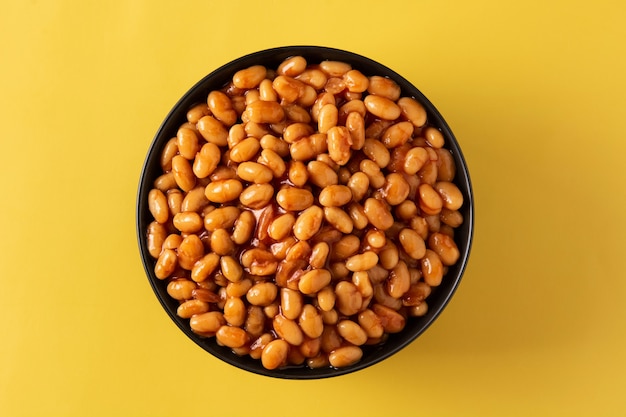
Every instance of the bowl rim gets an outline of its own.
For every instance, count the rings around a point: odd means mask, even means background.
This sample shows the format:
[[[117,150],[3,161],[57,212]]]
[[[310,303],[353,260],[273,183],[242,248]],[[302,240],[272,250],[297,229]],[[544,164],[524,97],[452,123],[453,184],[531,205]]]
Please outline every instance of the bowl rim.
[[[304,45],[293,45],[265,49],[243,55],[224,64],[205,75],[181,96],[163,119],[152,140],[141,168],[136,199],[136,230],[139,250],[146,275],[153,291],[168,316],[187,337],[213,356],[241,370],[264,376],[283,379],[320,379],[345,375],[373,366],[396,354],[414,341],[426,331],[441,314],[457,291],[468,264],[474,235],[474,196],[468,166],[459,144],[447,122],[426,96],[412,83],[390,68],[372,59],[351,51],[324,46]],[[236,356],[230,349],[217,345],[212,338],[201,338],[190,330],[188,321],[177,316],[171,299],[164,291],[165,283],[154,276],[154,259],[148,254],[146,240],[146,229],[151,220],[147,206],[147,195],[154,179],[149,172],[160,156],[162,145],[172,136],[168,134],[174,126],[178,127],[182,123],[181,114],[185,114],[194,100],[203,93],[222,86],[239,69],[246,68],[250,63],[279,62],[293,55],[302,55],[309,61],[312,57],[324,59],[347,61],[362,72],[365,66],[371,75],[382,75],[390,77],[400,85],[404,96],[407,92],[423,105],[427,112],[429,122],[438,127],[446,139],[446,147],[453,154],[457,167],[455,181],[464,192],[464,223],[461,227],[465,238],[459,247],[461,251],[459,259],[445,278],[447,284],[434,289],[433,293],[438,292],[437,304],[430,305],[426,316],[411,319],[414,324],[409,332],[390,335],[390,339],[381,346],[369,348],[360,362],[344,368],[323,368],[313,369],[303,366],[293,366],[271,370],[264,369],[259,361],[246,356]]]

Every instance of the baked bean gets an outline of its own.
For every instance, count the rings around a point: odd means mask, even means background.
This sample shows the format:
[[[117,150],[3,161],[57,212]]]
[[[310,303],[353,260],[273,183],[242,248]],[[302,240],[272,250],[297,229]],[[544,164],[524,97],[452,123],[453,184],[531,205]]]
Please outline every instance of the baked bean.
[[[278,67],[276,72],[281,75],[292,77],[299,75],[304,72],[307,66],[307,62],[305,58],[301,56],[293,56],[283,61]]]
[[[363,298],[367,298],[373,294],[373,289],[371,281],[369,277],[368,272],[364,271],[353,272],[352,278],[352,282],[357,288],[361,294]]]
[[[172,233],[167,236],[163,243],[163,245],[162,250],[169,249],[178,249],[179,246],[183,239],[183,238],[180,234]]]
[[[361,326],[357,323],[351,320],[342,320],[337,323],[337,330],[340,335],[347,341],[352,344],[358,346],[365,344],[368,338],[367,334]]]
[[[304,357],[309,359],[314,358],[318,356],[321,350],[321,340],[319,337],[315,338],[312,338],[305,336],[301,345],[299,346],[299,350]]]
[[[348,114],[346,118],[345,125],[348,130],[350,134],[352,143],[351,148],[354,150],[358,150],[362,149],[365,142],[365,122],[363,116],[357,112],[353,111]]]
[[[162,251],[163,244],[167,236],[167,229],[161,224],[156,221],[152,221],[149,225],[147,229],[147,245],[148,251],[153,258],[157,259]]]
[[[437,179],[438,175],[438,168],[437,161],[433,160],[428,160],[424,165],[418,172],[417,174],[420,180],[420,183],[434,185]]]
[[[193,315],[190,319],[190,326],[192,330],[196,333],[206,336],[213,336],[226,322],[223,316],[222,312],[216,311],[211,311]]]
[[[165,249],[161,251],[161,252],[156,262],[154,270],[157,278],[162,280],[170,276],[176,269],[178,262],[176,251],[172,249]]]
[[[171,215],[174,216],[181,212],[182,203],[185,197],[183,193],[178,189],[171,189],[166,191],[167,204]]]
[[[400,98],[401,90],[398,84],[393,80],[387,77],[379,76],[375,75],[369,77],[369,82],[368,86],[367,91],[371,94],[385,98],[395,102]]]
[[[270,134],[266,134],[261,137],[259,142],[261,146],[264,150],[272,150],[281,157],[285,157],[289,155],[289,144],[285,142],[282,138],[278,138]]]
[[[193,298],[202,301],[210,303],[219,303],[222,301],[222,297],[220,295],[215,293],[211,290],[207,288],[202,288],[199,286],[203,283],[198,283],[198,288],[195,288],[192,293]]]
[[[245,319],[244,328],[247,333],[254,337],[260,337],[263,333],[265,329],[265,322],[266,320],[265,315],[261,307],[257,306],[249,306],[247,310],[246,321]]]
[[[417,232],[410,228],[405,228],[400,231],[399,238],[400,243],[405,252],[412,258],[418,260],[424,256],[426,248],[425,243],[423,239]]]
[[[406,180],[404,176],[398,173],[390,173],[386,178],[383,192],[386,200],[390,205],[394,206],[406,201],[410,193],[410,185]]]
[[[191,279],[196,282],[202,282],[206,280],[216,269],[220,261],[220,256],[214,253],[210,253],[203,256],[202,258],[195,262],[191,270]]]
[[[422,281],[418,281],[410,286],[409,290],[402,296],[402,301],[403,305],[409,307],[416,306],[420,304],[431,294],[432,290],[430,286],[426,282]]]
[[[327,163],[315,160],[317,161],[310,161],[307,165],[307,169],[309,181],[315,185],[322,188],[327,186],[332,185],[338,184],[338,175]]]
[[[194,212],[180,212],[173,217],[173,223],[175,228],[184,233],[195,233],[199,231],[203,228],[203,220],[198,213]]]
[[[199,119],[204,116],[210,114],[210,111],[208,107],[207,103],[200,103],[190,108],[186,115],[187,120],[189,123],[196,124]]]
[[[275,274],[277,270],[278,263],[272,254],[265,250],[257,248],[251,248],[242,253],[241,258],[241,262],[243,267],[248,269],[252,275],[261,276],[267,276]]]
[[[454,180],[456,173],[456,168],[454,160],[452,155],[448,149],[440,148],[436,150],[438,160],[437,181],[446,181],[450,182]]]
[[[259,140],[253,137],[249,137],[244,139],[232,147],[230,154],[230,159],[233,161],[241,163],[241,162],[250,161],[258,152],[261,146]]]
[[[209,304],[203,301],[192,299],[193,300],[188,300],[180,304],[177,309],[177,315],[182,318],[187,319],[191,318],[192,316],[205,313],[209,311]]]
[[[348,214],[344,210],[337,207],[325,207],[323,211],[323,215],[327,222],[331,225],[336,229],[345,234],[348,234],[352,232],[354,226],[352,220]]]
[[[392,214],[386,206],[384,202],[374,198],[368,198],[365,202],[363,207],[365,215],[366,215],[370,223],[375,227],[383,231],[389,229],[393,224],[394,220]]]
[[[398,333],[404,329],[406,322],[406,318],[396,311],[388,307],[378,304],[374,304],[372,307],[372,311],[378,316],[381,321],[384,331],[388,333]]]
[[[237,281],[230,281],[226,286],[226,297],[236,297],[238,298],[243,297],[252,286],[253,284],[250,278],[243,278]]]
[[[281,307],[281,311],[285,318],[292,320],[296,320],[300,315],[302,311],[303,303],[303,299],[302,295],[299,291],[295,291],[288,288],[281,288],[280,293]]]
[[[369,338],[378,338],[382,337],[384,333],[384,329],[380,317],[370,309],[365,309],[359,313],[357,319],[360,326],[365,332]]]
[[[338,241],[332,245],[330,256],[330,260],[343,260],[357,253],[361,243],[359,238],[355,235],[345,235]]]
[[[324,211],[319,206],[313,205],[303,211],[297,218],[293,227],[294,236],[298,239],[304,241],[308,240],[320,230],[324,216]]]
[[[238,198],[242,192],[243,187],[240,181],[235,179],[222,180],[214,181],[208,184],[205,189],[205,195],[209,201],[217,203],[224,203],[229,202]]]
[[[312,206],[314,199],[312,194],[309,190],[293,187],[288,187],[280,190],[276,195],[276,201],[282,208],[288,211],[302,211]]]
[[[457,210],[451,210],[444,207],[440,213],[440,217],[441,221],[452,228],[456,228],[460,226],[463,222],[463,215]]]
[[[286,259],[287,253],[290,249],[298,241],[292,236],[287,236],[287,237],[275,243],[270,246],[270,250],[273,256],[278,260],[282,260]]]
[[[241,327],[245,322],[247,312],[246,307],[243,301],[239,298],[232,297],[227,299],[224,305],[223,310],[223,316],[225,320],[229,325]]]
[[[174,216],[181,212],[181,207],[184,196],[182,192],[178,189],[171,189],[166,192],[167,203],[169,208],[170,215]]]
[[[327,132],[327,140],[328,152],[333,161],[340,165],[345,165],[349,160],[351,156],[352,137],[346,127],[342,126],[333,126]]]
[[[282,105],[285,112],[286,119],[292,122],[301,123],[305,123],[307,124],[311,122],[311,116],[305,108],[300,105],[291,103],[286,103]]]
[[[351,189],[352,195],[354,201],[358,202],[362,200],[366,195],[369,190],[369,178],[365,173],[361,172],[354,172],[349,179],[346,185]]]
[[[338,348],[342,346],[343,341],[336,328],[336,326],[332,325],[325,324],[321,337],[321,350],[326,353],[329,353]]]
[[[279,314],[274,317],[273,322],[273,328],[277,335],[282,339],[286,341],[293,346],[297,346],[301,344],[303,340],[303,334],[301,329],[296,322],[287,318],[283,314]]]
[[[287,252],[286,259],[287,261],[298,260],[304,260],[309,258],[311,253],[311,247],[307,241],[298,241],[293,245],[291,246]]]
[[[237,173],[238,177],[245,181],[253,183],[262,184],[270,182],[273,178],[273,174],[271,170],[267,167],[259,163],[247,161],[239,164],[237,168]]]
[[[378,165],[373,161],[369,159],[365,159],[360,162],[360,169],[368,178],[371,188],[379,188],[383,186],[385,181],[385,178]]]
[[[325,91],[334,95],[338,95],[342,93],[346,88],[345,82],[343,78],[337,77],[329,77],[324,87]]]
[[[380,265],[385,269],[389,270],[393,269],[397,264],[399,260],[399,254],[396,245],[388,240],[385,246],[378,252]]]
[[[251,287],[246,294],[246,298],[250,304],[260,306],[267,306],[271,304],[276,298],[278,293],[278,289],[276,285],[271,282],[259,282]]]
[[[276,369],[286,364],[290,348],[289,343],[281,339],[276,339],[269,342],[262,350],[261,360],[263,367],[269,370]]]
[[[365,139],[363,147],[363,152],[366,156],[377,164],[381,168],[385,168],[389,164],[390,160],[390,155],[389,151],[381,141],[374,139],[369,138]]]
[[[354,272],[359,271],[366,271],[370,269],[375,266],[378,262],[378,256],[375,252],[371,251],[366,251],[364,253],[352,256],[346,260],[346,266],[349,270]]]
[[[428,247],[434,251],[441,259],[442,263],[447,266],[455,264],[460,256],[459,250],[453,238],[444,234],[435,232],[431,234],[428,240]]]
[[[464,199],[462,194],[458,187],[453,183],[446,181],[440,181],[434,184],[434,189],[440,194],[444,208],[452,211],[460,209],[463,204]]]
[[[245,210],[241,212],[238,218],[235,222],[232,234],[232,238],[233,242],[239,245],[242,245],[247,242],[252,238],[256,224],[256,219],[253,213],[249,211]]]
[[[208,115],[201,118],[197,123],[197,128],[199,132],[202,136],[207,142],[213,143],[218,146],[226,146],[227,144],[228,132],[222,123],[213,117]]]
[[[180,207],[180,211],[185,212],[196,212],[200,213],[209,203],[209,202],[205,195],[205,187],[199,186],[189,191],[185,194]]]
[[[227,145],[232,154],[232,149],[238,144],[248,137],[246,133],[244,124],[240,123],[239,124],[235,124],[228,129]]]
[[[233,108],[231,100],[227,95],[220,91],[214,90],[209,93],[207,101],[210,110],[214,117],[224,124],[226,126],[232,126],[237,120],[238,115]]]
[[[191,165],[187,159],[180,155],[176,155],[172,160],[172,170],[176,183],[181,189],[185,191],[189,191],[195,187],[196,181],[196,176],[195,176]]]
[[[404,261],[399,261],[397,265],[393,269],[390,273],[387,279],[386,283],[386,287],[387,293],[391,296],[395,298],[401,298],[409,289],[411,285],[410,273],[406,264]]]
[[[306,84],[309,85],[318,90],[323,88],[327,81],[327,76],[322,70],[314,68],[308,68],[295,77],[297,80],[301,81]]]
[[[295,161],[305,161],[313,159],[318,155],[328,150],[327,134],[315,133],[298,141],[290,146],[290,152],[291,158]]]
[[[318,116],[318,131],[321,133],[327,133],[330,128],[337,126],[338,118],[338,109],[334,103],[328,103],[323,106],[320,110]]]
[[[418,102],[414,99],[409,97],[401,97],[397,102],[398,106],[401,108],[402,114],[405,118],[409,120],[414,126],[418,128],[423,126],[427,120],[427,115],[425,110],[423,106]]]
[[[177,249],[178,263],[183,269],[191,270],[196,262],[204,256],[204,245],[198,236],[194,234],[188,234],[182,241]]]
[[[274,89],[280,98],[282,102],[292,103],[296,101],[300,95],[304,88],[304,84],[300,81],[294,78],[283,75],[278,75],[273,81],[272,85]]]
[[[375,249],[380,249],[384,247],[387,243],[387,239],[385,233],[379,230],[371,229],[366,232],[365,236],[365,240],[369,246]]]
[[[429,184],[424,183],[420,185],[418,189],[419,193],[419,207],[425,214],[430,215],[439,214],[443,206],[443,201],[441,195]]]
[[[352,199],[352,193],[349,187],[342,185],[331,185],[324,187],[321,191],[319,195],[319,201],[322,206],[327,207],[337,207],[345,205],[349,203]]]
[[[159,190],[165,193],[170,189],[177,187],[177,184],[174,175],[174,173],[170,171],[159,176],[154,182],[154,188]]]
[[[381,143],[388,148],[395,148],[403,145],[410,139],[413,134],[414,129],[411,122],[399,122],[392,125],[385,130],[381,137]]]
[[[259,83],[258,89],[259,95],[258,99],[264,101],[278,101],[278,95],[274,89],[272,80],[266,78]]]
[[[311,255],[309,260],[309,264],[314,268],[322,268],[326,263],[330,250],[328,243],[324,241],[317,243],[311,248]]]
[[[237,71],[234,75],[232,81],[235,87],[242,89],[251,89],[257,87],[262,80],[266,78],[267,74],[267,70],[264,66],[260,65],[253,65],[253,66]]]
[[[347,63],[339,61],[327,60],[323,60],[325,61],[320,62],[319,67],[322,71],[330,77],[342,77],[344,74],[352,69],[351,65]]]
[[[367,95],[363,101],[368,111],[375,116],[385,120],[391,121],[396,119],[401,115],[401,110],[399,106],[391,100],[382,96],[374,95]],[[372,136],[366,135],[370,137]]]
[[[308,172],[303,162],[299,161],[291,161],[290,166],[289,164],[288,178],[291,183],[297,187],[302,187],[307,184],[308,178]]]
[[[347,345],[336,349],[329,353],[328,358],[330,365],[334,367],[339,368],[346,367],[354,364],[360,361],[363,355],[363,351],[357,346],[351,346]]]
[[[279,123],[284,119],[285,115],[283,108],[278,102],[272,101],[265,101],[259,100],[247,105],[245,113],[250,122],[259,123]]]
[[[426,140],[429,145],[434,148],[442,148],[445,142],[444,138],[441,132],[434,127],[430,126],[424,129],[422,133]]]
[[[395,209],[395,213],[398,218],[404,221],[409,221],[418,214],[417,206],[416,206],[414,201],[410,200],[405,200],[398,205]]]
[[[372,279],[372,283],[376,282],[373,286],[373,300],[378,304],[382,305],[395,311],[399,311],[402,307],[402,303],[401,299],[395,298],[388,294],[384,280],[381,283],[377,280]]]
[[[369,221],[366,215],[363,207],[357,203],[353,202],[347,206],[347,211],[349,215],[352,220],[353,224],[356,229],[360,230],[366,227]]]
[[[179,153],[184,157],[189,160],[193,159],[200,148],[199,143],[199,139],[195,131],[189,128],[180,127],[177,132],[177,145]]]
[[[404,172],[410,175],[415,175],[428,161],[428,152],[423,148],[419,147],[415,147],[407,152],[406,157],[404,164]]]
[[[348,71],[343,74],[343,79],[348,90],[348,91],[361,93],[367,91],[369,84],[369,80],[363,73],[355,69],[353,69]]]
[[[241,212],[237,207],[233,206],[226,206],[224,207],[220,207],[216,209],[205,215],[204,220],[204,226],[208,231],[212,232],[218,229],[228,229],[232,227],[239,216]]]
[[[257,160],[258,163],[262,164],[267,167],[272,171],[274,177],[278,178],[282,177],[286,170],[286,165],[284,161],[277,153],[272,150],[268,149],[264,149],[261,154]]]
[[[216,340],[218,344],[232,348],[236,348],[244,346],[249,340],[249,337],[244,329],[227,325],[223,325],[217,330],[216,335]]]
[[[313,127],[309,123],[297,122],[289,124],[284,130],[283,133],[283,140],[288,143],[292,144],[300,140],[305,137],[309,136],[314,133]]]
[[[339,312],[347,316],[351,316],[357,313],[362,308],[362,296],[357,287],[351,281],[339,281],[335,287],[336,300],[335,305]]]
[[[266,183],[262,184],[252,184],[244,189],[239,196],[239,200],[241,204],[254,210],[263,208],[269,204],[274,194],[274,188],[269,184]]]
[[[166,144],[161,152],[160,161],[160,165],[163,171],[167,172],[171,170],[171,163],[172,159],[178,152],[177,137],[172,137]]]
[[[209,177],[210,181],[216,182],[231,179],[236,179],[236,170],[233,166],[229,166],[219,165],[215,170]],[[205,182],[205,188],[207,184],[208,186],[208,182]]]
[[[288,236],[292,229],[295,222],[295,218],[293,214],[289,213],[284,214],[279,216],[274,219],[269,226],[268,233],[271,238],[278,241],[283,239]]]
[[[307,272],[302,275],[298,283],[298,288],[303,294],[307,295],[311,295],[316,293],[328,285],[331,281],[332,277],[329,271],[325,269],[314,269]]]
[[[220,265],[222,273],[229,281],[233,282],[237,282],[241,280],[243,276],[243,270],[241,266],[236,259],[231,256],[222,256],[220,260]]]

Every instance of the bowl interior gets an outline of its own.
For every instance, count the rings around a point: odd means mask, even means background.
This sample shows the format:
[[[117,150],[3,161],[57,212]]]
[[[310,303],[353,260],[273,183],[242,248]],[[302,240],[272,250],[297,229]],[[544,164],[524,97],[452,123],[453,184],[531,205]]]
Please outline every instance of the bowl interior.
[[[245,370],[267,376],[291,379],[316,379],[336,376],[353,372],[375,364],[392,355],[410,343],[427,329],[443,310],[458,286],[466,266],[471,246],[473,233],[473,195],[466,163],[455,137],[444,119],[426,97],[412,84],[394,71],[379,63],[357,54],[337,49],[313,46],[296,46],[270,49],[250,54],[228,63],[207,75],[189,90],[172,109],[158,130],[147,154],[141,174],[137,199],[137,236],[143,264],[150,283],[158,299],[169,316],[184,333],[198,345],[221,360]],[[455,239],[461,254],[458,262],[450,268],[441,285],[434,289],[428,300],[429,309],[426,316],[408,319],[405,329],[400,333],[390,335],[388,340],[381,346],[365,348],[362,360],[355,365],[339,369],[310,369],[306,367],[290,367],[271,371],[264,368],[259,361],[235,355],[229,348],[219,346],[213,338],[201,338],[190,330],[188,321],[175,315],[178,303],[167,294],[165,282],[157,279],[154,273],[155,260],[148,253],[145,236],[147,227],[152,220],[148,207],[148,194],[154,181],[160,174],[160,153],[167,141],[176,135],[177,128],[186,120],[187,110],[193,105],[206,100],[209,91],[221,88],[230,80],[235,72],[252,65],[261,64],[269,68],[276,68],[285,58],[300,54],[310,63],[326,60],[337,60],[347,62],[366,75],[376,75],[387,76],[395,80],[401,87],[403,96],[411,96],[421,103],[427,111],[429,123],[439,128],[446,139],[446,147],[451,151],[457,167],[455,182],[464,195],[465,202],[461,210],[465,221],[456,231]]]

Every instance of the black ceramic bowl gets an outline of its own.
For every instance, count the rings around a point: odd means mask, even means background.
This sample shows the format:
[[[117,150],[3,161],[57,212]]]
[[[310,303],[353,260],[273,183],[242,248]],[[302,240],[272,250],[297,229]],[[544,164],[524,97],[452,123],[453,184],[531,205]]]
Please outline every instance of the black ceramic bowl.
[[[237,59],[213,71],[194,86],[176,103],[159,128],[149,148],[141,174],[137,199],[137,233],[140,253],[148,279],[158,299],[167,313],[184,334],[209,353],[233,366],[255,373],[272,377],[291,379],[319,379],[347,374],[376,364],[391,356],[412,342],[430,326],[449,302],[459,284],[467,263],[473,236],[473,196],[468,169],[460,148],[450,128],[433,105],[414,85],[386,66],[354,53],[331,48],[312,46],[289,46],[260,51]],[[390,77],[400,85],[403,96],[411,96],[421,103],[427,111],[428,122],[440,129],[445,138],[447,148],[451,151],[457,168],[455,183],[464,195],[464,204],[461,210],[465,222],[456,232],[455,239],[460,251],[460,257],[457,263],[450,268],[441,285],[435,288],[427,300],[429,308],[425,316],[408,319],[405,329],[400,333],[390,335],[384,344],[364,350],[363,359],[354,365],[339,369],[328,368],[312,369],[305,366],[270,370],[265,369],[259,361],[246,356],[237,356],[228,348],[217,345],[215,338],[201,338],[190,330],[189,321],[178,317],[176,313],[178,302],[170,297],[166,290],[166,282],[156,278],[154,271],[155,260],[148,253],[146,241],[146,228],[152,220],[148,207],[148,194],[156,177],[160,174],[160,153],[167,141],[176,135],[177,128],[186,120],[186,113],[192,105],[206,100],[209,91],[222,88],[238,70],[258,64],[275,69],[285,58],[301,54],[310,64],[327,60],[345,61],[366,75],[377,75]]]

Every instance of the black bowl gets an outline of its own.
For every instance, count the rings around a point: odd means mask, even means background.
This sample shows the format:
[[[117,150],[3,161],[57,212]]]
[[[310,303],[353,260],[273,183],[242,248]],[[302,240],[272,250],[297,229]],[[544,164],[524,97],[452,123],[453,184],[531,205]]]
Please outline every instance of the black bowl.
[[[468,169],[460,148],[450,128],[433,104],[411,83],[389,68],[363,56],[350,52],[332,48],[312,46],[289,46],[260,51],[244,56],[224,65],[207,75],[188,91],[174,106],[158,130],[149,148],[141,174],[137,199],[137,234],[141,258],[149,281],[158,299],[169,316],[184,333],[199,346],[216,357],[238,368],[266,376],[289,379],[319,379],[347,374],[377,364],[404,348],[424,332],[440,314],[450,300],[459,284],[467,264],[472,242],[474,217],[473,196]],[[423,317],[409,318],[405,328],[401,333],[391,334],[384,344],[369,349],[365,348],[361,361],[351,366],[339,369],[328,368],[312,369],[305,366],[296,366],[273,370],[266,370],[260,362],[247,356],[241,357],[234,354],[229,348],[217,345],[215,338],[203,338],[192,332],[188,321],[177,316],[176,311],[178,303],[167,294],[165,281],[157,279],[154,272],[155,261],[148,252],[145,236],[147,227],[152,220],[148,207],[148,194],[156,178],[160,173],[160,153],[167,141],[176,135],[177,128],[186,120],[186,112],[194,104],[205,101],[209,92],[223,87],[232,77],[235,72],[253,65],[262,64],[269,68],[276,68],[285,58],[300,54],[310,63],[332,60],[347,62],[366,75],[389,76],[401,86],[403,96],[411,96],[421,103],[427,111],[429,123],[440,129],[446,140],[445,147],[451,151],[457,168],[455,183],[464,194],[464,204],[460,211],[464,217],[464,222],[456,232],[455,239],[460,251],[460,257],[457,263],[449,269],[441,285],[435,288],[428,299],[428,311]]]

